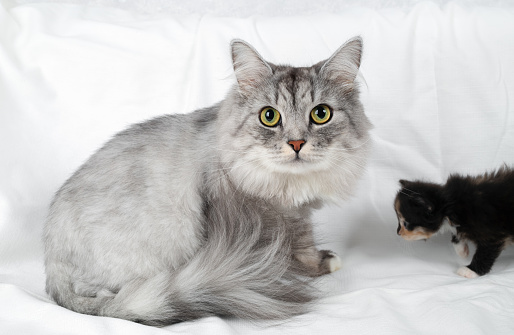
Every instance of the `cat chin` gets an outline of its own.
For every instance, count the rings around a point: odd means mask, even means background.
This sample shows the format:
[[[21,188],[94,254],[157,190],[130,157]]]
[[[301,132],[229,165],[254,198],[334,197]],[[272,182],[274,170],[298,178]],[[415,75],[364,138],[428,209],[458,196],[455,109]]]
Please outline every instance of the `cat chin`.
[[[349,198],[353,192],[357,182],[365,170],[363,166],[366,160],[363,156],[345,155],[344,160],[339,158],[330,160],[325,159],[312,161],[302,157],[298,160],[273,160],[266,157],[266,152],[260,154],[256,149],[241,156],[234,155],[235,150],[227,151],[222,159],[226,167],[233,185],[247,193],[259,198],[269,200],[287,207],[297,207],[318,201],[339,203]],[[367,152],[366,147],[362,147],[363,152]]]
[[[308,178],[308,175],[320,175],[326,173],[330,174],[330,170],[334,167],[324,159],[317,158],[313,159],[307,155],[304,156],[300,155],[300,157],[292,156],[284,157],[283,159],[274,161],[270,160],[262,161],[262,165],[270,171],[282,174],[304,175]]]
[[[402,238],[408,241],[427,240],[430,237],[426,236],[409,236],[403,235]]]
[[[322,173],[326,169],[319,164],[310,162],[302,159],[295,159],[287,162],[273,165],[270,170],[277,173],[286,174],[290,174],[298,176],[311,174],[318,173]]]
[[[402,238],[408,241],[427,240],[432,236],[432,234],[419,231],[416,231],[410,232],[406,230],[402,231],[404,232],[400,231],[400,233]]]

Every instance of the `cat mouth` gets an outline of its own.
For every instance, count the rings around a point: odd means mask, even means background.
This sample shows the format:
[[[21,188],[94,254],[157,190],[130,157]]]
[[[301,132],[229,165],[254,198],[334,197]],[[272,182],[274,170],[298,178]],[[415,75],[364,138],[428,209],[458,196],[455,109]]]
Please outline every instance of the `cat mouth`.
[[[430,232],[421,227],[417,227],[412,230],[408,230],[405,226],[404,224],[404,220],[397,212],[397,214],[400,218],[398,225],[397,232],[397,234],[403,238],[404,239],[410,241],[421,240],[425,240],[425,241],[431,237],[434,234]]]
[[[420,227],[415,228],[414,230],[410,231],[401,226],[400,230],[398,231],[398,235],[399,235],[404,239],[410,241],[422,240],[426,240],[430,238],[433,234],[426,231]]]
[[[296,154],[296,156],[290,160],[289,161],[290,164],[298,165],[301,164],[305,164],[309,162],[304,158],[299,156],[299,154]]]
[[[285,163],[296,163],[305,162],[305,159],[302,157],[300,157],[300,153],[298,152],[293,155],[288,155],[288,157],[285,157]]]

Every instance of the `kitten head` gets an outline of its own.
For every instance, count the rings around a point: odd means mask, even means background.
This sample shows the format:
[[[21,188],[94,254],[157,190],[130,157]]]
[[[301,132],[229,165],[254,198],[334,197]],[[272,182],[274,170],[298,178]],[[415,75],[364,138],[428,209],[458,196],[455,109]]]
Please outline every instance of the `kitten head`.
[[[398,224],[397,233],[406,240],[413,240],[428,239],[441,228],[444,219],[443,210],[443,200],[441,194],[442,187],[436,184],[417,181],[412,182],[410,181],[400,180],[401,188],[395,199],[394,206],[398,219]]]
[[[232,42],[232,55],[237,84],[220,109],[221,122],[219,126],[222,161],[230,172],[230,176],[236,185],[251,194],[269,199],[275,199],[286,205],[298,205],[320,199],[346,197],[363,171],[369,145],[369,131],[371,125],[364,113],[355,79],[360,65],[362,42],[360,38],[354,38],[346,43],[329,58],[310,67],[293,67],[268,63],[247,43],[237,40]]]

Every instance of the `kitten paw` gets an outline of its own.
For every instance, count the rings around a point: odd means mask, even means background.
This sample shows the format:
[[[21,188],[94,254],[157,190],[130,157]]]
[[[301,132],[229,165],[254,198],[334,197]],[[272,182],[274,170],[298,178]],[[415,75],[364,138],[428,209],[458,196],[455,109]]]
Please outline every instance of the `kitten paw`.
[[[468,278],[470,279],[479,277],[478,274],[473,271],[467,267],[462,267],[457,270],[457,274],[463,277]]]
[[[469,248],[467,243],[461,243],[454,245],[456,253],[462,258],[467,258],[469,254]]]

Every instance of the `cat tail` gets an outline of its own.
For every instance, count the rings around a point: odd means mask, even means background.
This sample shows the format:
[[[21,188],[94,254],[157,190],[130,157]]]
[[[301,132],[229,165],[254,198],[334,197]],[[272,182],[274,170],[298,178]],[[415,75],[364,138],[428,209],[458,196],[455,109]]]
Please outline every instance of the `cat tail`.
[[[312,279],[301,275],[301,266],[292,257],[292,234],[279,226],[272,229],[265,229],[258,218],[255,223],[242,219],[237,222],[212,223],[206,232],[208,237],[203,247],[183,266],[173,271],[160,273],[150,278],[134,280],[126,284],[115,294],[99,294],[95,297],[78,296],[69,284],[56,287],[50,291],[59,292],[58,296],[53,295],[58,303],[78,312],[89,314],[122,318],[149,325],[161,326],[212,315],[235,317],[250,320],[280,320],[306,312],[311,302],[316,297],[316,291],[312,286]]]
[[[145,281],[123,288],[108,306],[103,310],[104,314],[128,319],[146,324],[159,326],[213,315],[233,317],[250,320],[280,320],[306,312],[311,302],[316,296],[316,291],[311,284],[313,279],[301,276],[302,270],[301,265],[292,258],[292,234],[286,231],[285,223],[279,223],[270,231],[264,227],[257,214],[251,220],[242,215],[237,218],[237,222],[228,222],[216,217],[211,218],[207,233],[208,238],[204,245],[195,256],[180,268],[172,272],[164,273]]]

